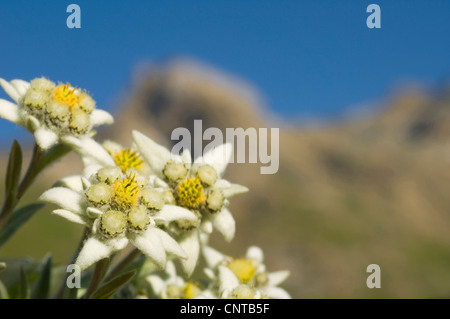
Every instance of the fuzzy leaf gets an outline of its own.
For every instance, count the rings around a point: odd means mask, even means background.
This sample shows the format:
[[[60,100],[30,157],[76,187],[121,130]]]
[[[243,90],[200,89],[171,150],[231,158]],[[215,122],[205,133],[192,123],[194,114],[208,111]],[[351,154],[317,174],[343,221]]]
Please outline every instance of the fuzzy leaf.
[[[39,277],[35,285],[31,294],[31,298],[34,299],[47,299],[49,295],[52,264],[52,258],[49,254],[45,259],[42,265],[40,272]]]
[[[22,165],[22,151],[19,143],[15,140],[11,148],[7,169],[5,184],[6,187],[5,192],[5,199],[11,196],[15,196],[17,189],[20,177]]]
[[[0,233],[0,248],[11,238],[16,231],[40,209],[46,204],[40,203],[32,203],[21,208],[13,212],[10,217],[2,231]]]
[[[0,272],[6,268],[6,263],[4,262],[0,262]]]
[[[20,267],[20,279],[19,298],[22,299],[29,299],[30,297],[30,289],[28,283],[26,274],[23,268],[24,267]]]
[[[123,286],[129,282],[135,275],[137,270],[133,270],[116,277],[102,286],[93,294],[92,299],[107,299],[113,295],[116,292]]]

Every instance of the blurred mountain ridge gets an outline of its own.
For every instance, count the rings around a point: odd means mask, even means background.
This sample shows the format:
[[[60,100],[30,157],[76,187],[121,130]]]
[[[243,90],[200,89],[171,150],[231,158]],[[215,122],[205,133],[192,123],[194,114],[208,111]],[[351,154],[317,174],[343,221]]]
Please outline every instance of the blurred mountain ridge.
[[[140,131],[169,147],[171,132],[178,127],[184,127],[193,132],[194,120],[202,119],[203,128],[216,127],[225,132],[226,128],[261,128],[280,127],[279,153],[280,169],[275,175],[261,175],[258,170],[262,164],[230,164],[225,175],[227,179],[249,186],[250,192],[232,199],[231,209],[237,220],[237,236],[230,246],[243,253],[243,247],[258,243],[267,248],[274,259],[271,267],[292,269],[291,284],[286,284],[299,296],[420,296],[424,294],[434,296],[448,296],[450,292],[450,280],[445,283],[444,278],[450,279],[450,201],[447,190],[450,180],[450,90],[442,90],[437,94],[414,90],[401,92],[387,100],[382,108],[364,117],[340,122],[327,127],[309,128],[287,126],[267,112],[252,92],[242,93],[243,89],[252,90],[236,84],[218,71],[203,70],[181,63],[173,63],[154,69],[142,77],[116,117],[116,123],[101,135],[129,145],[132,136],[120,132]],[[365,287],[365,267],[371,263],[379,263],[391,278],[391,284],[378,293]],[[216,243],[226,250],[231,248],[218,237]]]

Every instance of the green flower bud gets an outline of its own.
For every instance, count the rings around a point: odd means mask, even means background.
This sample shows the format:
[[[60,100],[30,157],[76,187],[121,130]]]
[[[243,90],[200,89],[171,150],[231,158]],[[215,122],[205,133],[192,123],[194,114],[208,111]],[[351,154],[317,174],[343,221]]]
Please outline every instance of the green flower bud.
[[[158,211],[162,209],[164,205],[164,194],[153,189],[148,188],[144,188],[141,192],[141,197],[142,201],[149,209],[158,210]]]
[[[49,94],[47,92],[40,90],[33,89],[28,89],[24,98],[24,103],[27,107],[38,108],[42,108],[47,102],[49,98]]]
[[[224,196],[222,192],[219,189],[213,188],[209,193],[207,197],[206,202],[207,208],[213,211],[217,211],[221,209],[223,207],[224,201]]]
[[[253,299],[256,293],[255,289],[246,285],[238,285],[232,292],[232,297],[236,299]]]
[[[79,97],[80,108],[86,112],[90,114],[95,109],[96,103],[89,94],[88,94],[84,92],[80,94]]]
[[[119,211],[112,211],[114,210],[106,212],[102,215],[101,220],[101,228],[104,233],[108,235],[116,235],[122,233],[126,227],[127,221],[126,215],[123,212]]]
[[[214,185],[217,179],[217,173],[215,169],[212,166],[208,165],[203,165],[198,168],[198,169],[197,173],[199,178],[200,178],[201,182],[209,186],[210,186]]]
[[[80,109],[73,109],[72,112],[71,118],[68,126],[76,132],[80,134],[86,133],[88,131],[90,124],[90,119],[88,114]]]
[[[175,162],[169,161],[166,165],[163,170],[164,175],[171,181],[176,181],[184,178],[187,174],[187,170],[184,164]]]
[[[86,192],[86,196],[88,200],[95,204],[102,204],[100,205],[107,203],[111,198],[113,194],[113,190],[111,186],[106,184],[107,183],[99,183],[91,186],[90,186]]]
[[[133,208],[129,211],[128,216],[128,222],[130,223],[131,227],[138,230],[142,230],[150,223],[150,219],[147,208],[143,205],[139,205],[139,206]]]
[[[70,112],[69,108],[67,105],[59,104],[58,102],[54,101],[49,101],[51,102],[47,104],[46,108],[46,112],[49,114],[50,118],[55,119],[61,120],[61,121],[68,117]]]
[[[104,183],[111,184],[115,182],[121,175],[121,169],[117,167],[108,167],[100,169],[97,173],[97,177],[99,181]]]
[[[30,83],[30,89],[39,91],[43,91],[49,93],[55,88],[55,83],[47,79],[42,77],[43,78],[39,78],[33,79]]]

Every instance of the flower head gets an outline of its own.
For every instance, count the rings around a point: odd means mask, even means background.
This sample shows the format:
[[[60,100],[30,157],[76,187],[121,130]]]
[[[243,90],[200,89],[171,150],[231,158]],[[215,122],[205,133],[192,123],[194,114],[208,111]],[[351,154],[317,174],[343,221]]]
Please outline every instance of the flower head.
[[[176,220],[196,220],[197,218],[193,213],[186,209],[176,206],[164,204],[161,191],[150,186],[132,170],[128,170],[124,173],[116,166],[101,168],[88,178],[74,176],[61,180],[61,186],[51,188],[41,195],[41,200],[58,205],[62,209],[57,209],[52,212],[74,222],[82,224],[90,228],[92,235],[85,243],[76,261],[79,266],[84,269],[101,259],[109,256],[115,251],[123,249],[130,242],[152,260],[157,266],[164,268],[166,261],[166,252],[181,258],[187,258],[186,254],[176,241],[164,230],[167,224]]]
[[[201,234],[210,234],[215,227],[227,241],[231,241],[235,233],[235,221],[227,207],[229,203],[228,199],[233,196],[248,191],[246,187],[226,181],[222,176],[231,157],[232,151],[231,144],[224,144],[209,151],[202,156],[192,161],[190,152],[186,150],[180,155],[171,154],[169,150],[155,142],[141,133],[134,131],[133,136],[137,149],[156,176],[153,180],[154,184],[166,190],[177,205],[190,210],[199,217],[200,224],[182,223],[176,222],[171,224],[170,231],[180,238],[180,245],[189,251],[189,258],[183,262],[184,269],[188,274],[192,273],[197,261],[201,239]]]
[[[222,298],[251,298],[290,299],[290,295],[282,288],[277,286],[285,281],[289,275],[289,271],[284,271],[268,272],[263,262],[264,256],[262,250],[258,247],[254,246],[248,247],[245,257],[239,258],[234,258],[224,255],[211,247],[205,246],[202,251],[208,266],[208,272],[210,277],[214,277],[214,271],[218,271],[219,283],[219,292]]]
[[[162,299],[207,299],[214,298],[212,291],[207,287],[203,287],[199,282],[187,281],[182,277],[177,274],[175,266],[172,261],[168,261],[163,276],[159,273],[154,273],[147,276],[146,279],[150,285],[155,296]]]
[[[0,117],[4,118],[15,123],[23,126],[34,134],[37,143],[41,149],[47,149],[68,137],[91,136],[93,127],[105,124],[111,124],[113,120],[112,116],[105,111],[96,109],[96,103],[87,92],[71,86],[70,83],[56,85],[55,83],[45,78],[36,78],[29,83],[22,80],[13,80],[9,82],[0,77],[0,85],[16,104],[0,98]]]

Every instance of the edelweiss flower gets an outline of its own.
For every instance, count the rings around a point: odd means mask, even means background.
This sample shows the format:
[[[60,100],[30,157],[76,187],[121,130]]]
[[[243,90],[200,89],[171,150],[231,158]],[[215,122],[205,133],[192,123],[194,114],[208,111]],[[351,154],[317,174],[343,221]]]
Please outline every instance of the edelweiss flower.
[[[29,83],[25,81],[16,79],[9,82],[0,77],[0,85],[16,104],[0,98],[0,117],[25,127],[28,130],[35,136],[36,142],[41,149],[47,149],[60,141],[64,141],[64,138],[70,136],[78,137],[83,136],[89,136],[93,127],[105,124],[111,124],[113,120],[112,116],[106,111],[95,109],[95,102],[89,94],[79,89],[71,87],[69,83],[56,85],[52,82],[44,78],[38,78],[33,80]]]
[[[157,274],[148,275],[146,279],[151,286],[154,293],[157,297],[164,299],[207,299],[214,298],[213,294],[207,289],[201,289],[198,283],[190,281],[186,282],[183,278],[177,275],[175,266],[173,262],[168,261],[165,269],[165,273],[164,277]]]
[[[253,246],[249,247],[244,258],[235,259],[224,255],[211,247],[205,246],[203,252],[206,262],[210,268],[207,268],[206,272],[210,277],[214,277],[214,273],[212,269],[218,269],[219,273],[219,283],[220,287],[219,291],[222,298],[228,298],[232,297],[241,298],[249,297],[254,298],[291,299],[290,295],[283,289],[277,286],[286,280],[289,275],[289,271],[285,271],[267,272],[266,268],[263,262],[264,257],[263,252],[259,247]]]
[[[133,130],[133,137],[137,148],[156,176],[154,184],[170,191],[173,203],[191,210],[199,217],[200,224],[173,222],[171,230],[179,239],[180,245],[187,253],[190,258],[182,261],[183,268],[187,274],[191,274],[197,262],[201,244],[200,233],[210,234],[215,227],[227,241],[231,241],[235,233],[235,221],[228,208],[228,198],[249,190],[245,187],[237,184],[233,184],[221,178],[230,159],[232,154],[231,144],[224,144],[213,149],[197,159],[192,163],[190,151],[186,150],[180,155],[173,155],[170,151],[139,132]]]
[[[75,263],[85,269],[101,259],[108,257],[114,252],[123,249],[130,242],[152,260],[157,266],[164,268],[166,261],[166,252],[181,258],[187,258],[186,254],[174,239],[163,230],[168,223],[178,220],[197,220],[196,216],[188,210],[174,205],[165,205],[163,195],[160,191],[148,186],[145,179],[138,178],[135,171],[127,170],[124,174],[119,167],[106,167],[99,170],[88,179],[78,176],[72,176],[62,180],[61,184],[65,187],[53,187],[40,196],[41,200],[58,205],[62,209],[57,209],[52,212],[69,220],[86,226],[91,229],[91,236],[87,239]]]

